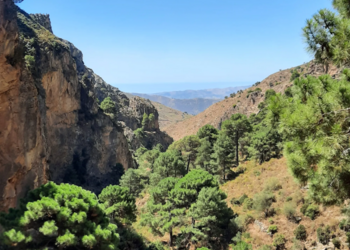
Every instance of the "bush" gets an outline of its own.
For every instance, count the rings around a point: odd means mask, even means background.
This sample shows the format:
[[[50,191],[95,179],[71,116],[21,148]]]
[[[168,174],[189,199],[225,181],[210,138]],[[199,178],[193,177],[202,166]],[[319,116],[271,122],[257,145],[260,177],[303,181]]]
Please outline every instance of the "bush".
[[[306,240],[307,236],[307,233],[304,225],[299,225],[294,231],[294,235],[296,239],[301,240]]]
[[[242,205],[244,202],[248,197],[246,194],[243,194],[242,196],[237,199],[234,199],[234,197],[231,201],[232,206],[233,204],[236,205]]]
[[[275,234],[278,230],[278,229],[277,225],[270,225],[268,228],[268,232],[272,234]]]
[[[144,129],[143,128],[139,128],[135,130],[134,133],[136,137],[136,138],[141,139],[144,137],[145,133],[144,134]]]
[[[109,97],[107,97],[101,102],[100,107],[105,113],[110,114],[115,114],[116,112],[116,103]]]
[[[266,181],[264,186],[264,190],[267,191],[271,192],[276,191],[282,188],[281,184],[280,186],[280,181],[275,177],[271,177],[273,178],[270,178]]]
[[[262,192],[257,194],[256,194],[254,198],[254,208],[258,211],[263,212],[265,213],[265,217],[267,217],[273,214],[274,210],[270,208],[272,204],[275,200],[275,196],[271,193],[267,192]]]
[[[275,221],[271,218],[269,218],[268,222],[269,220],[269,224],[273,224],[274,222]]]
[[[31,55],[26,55],[24,59],[25,59],[26,66],[29,68],[33,67],[35,63],[35,57]]]
[[[289,219],[293,219],[295,215],[296,211],[296,204],[292,202],[288,202],[283,205],[283,214]]]
[[[276,92],[272,89],[270,89],[266,91],[265,94],[265,101],[269,99],[271,96],[275,96],[276,94]]]
[[[317,235],[318,241],[324,245],[328,244],[330,240],[330,227],[328,226],[324,227],[323,229],[323,227],[319,227],[317,230]]]
[[[266,245],[264,245],[257,250],[272,250],[272,246]]]
[[[163,250],[165,249],[162,243],[158,241],[159,242],[155,242],[151,243],[148,247],[148,250]]]
[[[349,246],[350,244],[350,232],[347,232],[346,235],[346,242]]]
[[[252,250],[252,245],[247,243],[243,241],[238,242],[234,247],[233,245],[232,250]]]
[[[284,249],[285,243],[286,243],[285,236],[283,234],[279,234],[275,236],[273,242],[273,246],[277,247],[276,248],[276,250]]]
[[[254,222],[254,218],[250,215],[248,214],[244,214],[246,215],[239,215],[237,218],[236,217],[234,221],[239,229],[243,231],[247,228],[248,225]]]
[[[286,198],[286,200],[287,202],[292,201],[293,198],[289,196],[289,197]]]
[[[350,221],[347,219],[343,219],[339,224],[339,228],[342,230],[346,231],[350,231]]]
[[[291,248],[291,250],[304,250],[305,248],[303,244],[299,241],[295,239],[293,239],[293,244]]]
[[[333,244],[335,248],[340,249],[341,247],[341,242],[338,238],[334,238],[332,241]]]
[[[306,210],[305,215],[306,216],[312,219],[313,221],[319,213],[319,207],[316,205],[312,204],[308,206]]]
[[[254,203],[253,199],[249,198],[246,198],[243,203],[243,209],[244,211],[251,210],[253,207]]]

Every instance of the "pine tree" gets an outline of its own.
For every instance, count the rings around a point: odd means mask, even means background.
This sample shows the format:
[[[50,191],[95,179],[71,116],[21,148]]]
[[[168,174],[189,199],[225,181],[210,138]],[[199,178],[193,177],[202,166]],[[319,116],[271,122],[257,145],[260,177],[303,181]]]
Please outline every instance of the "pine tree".
[[[164,179],[159,182],[157,186],[153,188],[150,192],[151,197],[147,204],[147,213],[143,214],[141,220],[141,225],[148,226],[151,230],[153,234],[159,235],[163,236],[165,233],[169,233],[169,245],[172,246],[173,244],[173,230],[181,224],[181,216],[183,216],[185,212],[185,208],[178,208],[174,203],[170,197],[170,193],[178,181],[177,178],[170,177]]]
[[[195,162],[198,151],[198,147],[200,146],[200,141],[198,137],[199,136],[193,135],[191,136],[187,136],[180,140],[175,142],[171,145],[169,146],[169,150],[177,150],[181,152],[183,157],[184,160],[185,158],[186,164],[186,173],[188,173],[189,172],[190,164]]]
[[[250,132],[251,130],[251,125],[248,119],[245,115],[241,114],[235,114],[231,116],[230,120],[228,120],[224,121],[222,125],[222,129],[231,140],[234,145],[235,145],[236,149],[235,155],[236,157],[236,166],[240,165],[239,164],[239,140],[246,132]]]
[[[154,167],[154,172],[158,174],[162,177],[175,177],[182,176],[185,174],[185,170],[184,163],[181,156],[179,152],[174,150],[168,150],[167,152],[161,153],[160,153],[159,157],[155,160]]]
[[[227,198],[226,194],[225,194],[216,187],[205,187],[201,189],[201,190],[195,203],[192,204],[187,215],[189,217],[194,218],[195,224],[190,229],[193,235],[191,241],[197,242],[205,246],[211,246],[213,249],[218,247],[214,245],[217,245],[221,243],[219,239],[228,229],[230,221],[233,217],[233,212],[227,205],[225,199]]]
[[[207,137],[202,138],[200,141],[201,146],[198,149],[197,157],[195,163],[195,164],[200,166],[203,169],[214,175],[217,173],[217,168],[216,164],[212,164],[212,160],[211,156],[214,152],[213,147]]]
[[[137,197],[141,191],[142,191],[143,187],[141,180],[141,177],[137,170],[129,168],[121,178],[120,181],[120,186],[128,188],[130,192],[133,196]]]
[[[2,236],[5,243],[13,249],[36,249],[57,248],[61,249],[65,248],[72,249],[118,249],[119,236],[117,233],[117,226],[109,223],[109,220],[98,201],[96,195],[77,186],[66,184],[57,185],[50,182],[30,192],[22,202],[20,208],[10,210],[8,214],[1,214],[0,221],[5,230]]]
[[[136,214],[135,216],[136,210],[135,199],[133,195],[131,195],[129,189],[125,187],[121,187],[116,185],[110,185],[103,189],[101,193],[98,198],[103,205],[103,209],[107,215],[109,215],[112,219],[120,224],[125,224],[123,223],[129,224],[136,221]]]
[[[349,178],[350,165],[349,148],[349,139],[348,135],[349,131],[350,123],[348,119],[348,114],[350,106],[350,86],[348,80],[350,77],[350,72],[347,68],[344,72],[343,81],[334,80],[329,76],[322,76],[318,78],[309,76],[303,79],[297,80],[291,90],[294,99],[279,97],[280,105],[277,101],[275,106],[282,107],[276,117],[279,116],[280,132],[285,137],[284,150],[284,154],[287,158],[288,165],[294,175],[300,182],[305,184],[309,181],[310,192],[311,196],[317,201],[322,203],[331,204],[348,198],[350,193]]]
[[[216,141],[216,140],[218,136],[218,131],[214,126],[207,124],[198,130],[197,135],[199,139],[205,139],[205,137],[209,141],[211,146],[213,146]]]
[[[214,152],[212,155],[213,160],[213,164],[216,164],[219,168],[220,173],[221,171],[222,179],[226,181],[226,174],[233,164],[234,158],[234,147],[231,140],[229,138],[226,134],[225,132],[220,131],[218,138],[215,144],[214,145]]]

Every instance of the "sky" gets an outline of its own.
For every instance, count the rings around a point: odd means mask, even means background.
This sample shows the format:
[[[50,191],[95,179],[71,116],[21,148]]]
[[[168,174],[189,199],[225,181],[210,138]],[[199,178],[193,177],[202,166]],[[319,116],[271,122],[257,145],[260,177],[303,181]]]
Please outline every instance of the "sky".
[[[270,0],[266,1],[256,0],[243,1],[231,0],[108,0],[101,1],[91,0],[25,0],[18,5],[28,13],[37,13],[50,14],[54,34],[72,43],[83,52],[85,64],[91,68],[107,82],[127,92],[151,93],[167,91],[194,89],[219,88],[250,85],[281,69],[290,68],[311,60],[313,56],[306,52],[301,29],[305,26],[306,20],[322,8],[331,8],[331,0]]]

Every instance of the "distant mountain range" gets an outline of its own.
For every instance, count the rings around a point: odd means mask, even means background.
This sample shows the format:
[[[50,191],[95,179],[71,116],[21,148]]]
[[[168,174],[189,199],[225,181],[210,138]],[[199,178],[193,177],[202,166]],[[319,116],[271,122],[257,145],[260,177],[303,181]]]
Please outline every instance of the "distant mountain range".
[[[165,92],[152,94],[148,94],[132,93],[133,95],[148,99],[154,102],[158,102],[168,107],[184,112],[194,115],[203,112],[207,108],[213,104],[220,101],[231,94],[236,92],[239,90],[247,88],[248,87],[241,86],[239,87],[233,87],[221,89],[190,90],[181,91]]]
[[[211,89],[195,90],[174,91],[170,92],[163,92],[151,94],[153,95],[162,96],[171,98],[176,99],[192,99],[196,98],[211,99],[224,99],[226,95],[227,96],[238,91],[239,90],[247,88],[251,86],[237,86],[239,87],[218,88]],[[134,94],[137,95],[139,94]]]

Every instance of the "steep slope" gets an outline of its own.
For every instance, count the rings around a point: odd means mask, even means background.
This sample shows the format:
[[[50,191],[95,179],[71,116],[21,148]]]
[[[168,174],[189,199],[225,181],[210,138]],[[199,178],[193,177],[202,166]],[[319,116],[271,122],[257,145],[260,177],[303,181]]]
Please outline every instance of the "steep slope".
[[[162,96],[155,95],[141,94],[132,94],[140,97],[148,99],[154,102],[158,102],[168,107],[195,115],[203,111],[211,105],[220,101],[220,99],[207,99],[203,98],[185,99],[175,99]]]
[[[301,75],[311,75],[318,76],[325,73],[324,69],[321,65],[317,65],[312,61],[309,63],[289,69],[283,70],[269,76],[260,83],[259,85],[250,87],[234,97],[226,99],[220,102],[214,104],[201,113],[187,120],[165,127],[164,129],[174,140],[178,140],[188,135],[194,135],[203,125],[210,124],[217,128],[220,128],[222,122],[230,118],[231,115],[237,113],[242,113],[248,115],[259,112],[258,106],[260,102],[264,101],[266,90],[271,89],[281,93],[289,86],[293,84],[290,80],[292,74],[292,70],[298,70]],[[338,77],[340,73],[341,69],[332,66],[328,73],[334,77]],[[255,91],[257,88],[261,88],[261,92]]]
[[[152,102],[152,103],[157,110],[159,114],[159,126],[161,130],[165,127],[187,119],[193,117],[193,115],[191,115],[185,112],[182,112],[178,110],[170,108],[160,103],[156,102]]]
[[[129,133],[131,129],[125,129],[121,122],[114,121],[100,109],[96,99],[98,92],[95,87],[100,79],[84,66],[82,59],[82,53],[68,42],[58,38],[51,33],[50,17],[42,15],[31,16],[20,10],[14,5],[12,0],[5,0],[0,2],[0,211],[17,205],[17,201],[21,198],[31,189],[35,188],[49,180],[59,183],[63,181],[80,185],[87,189],[98,192],[106,185],[117,182],[119,177],[116,167],[121,165],[126,169],[133,166],[132,154],[130,150],[131,144],[124,135]],[[135,128],[141,125],[140,117],[147,110],[144,106],[149,106],[153,113],[157,111],[149,102],[139,101],[130,101],[129,106],[125,105],[129,113],[119,113],[131,116],[129,125]],[[169,140],[167,144],[171,142],[171,137],[165,137],[159,130],[148,132],[160,140]]]

